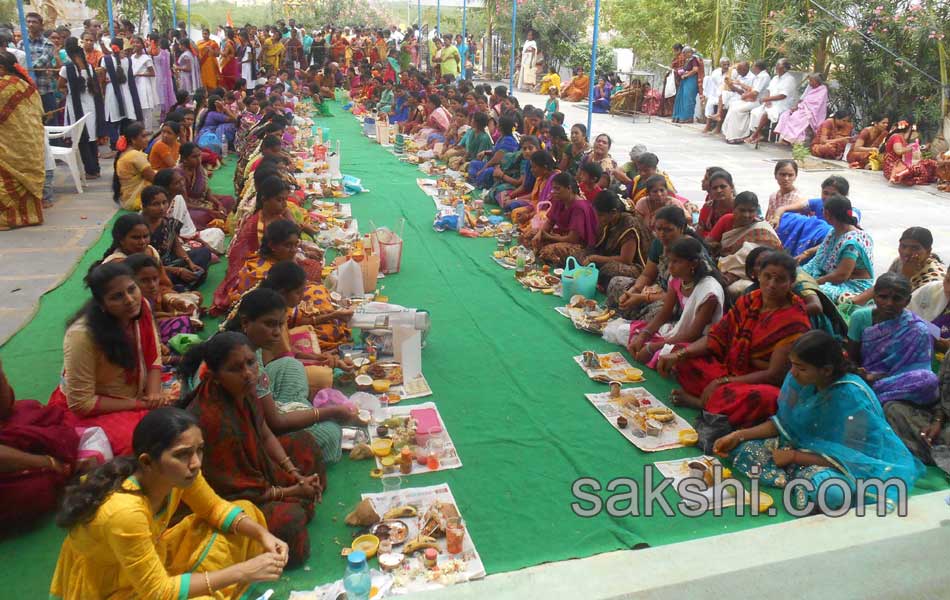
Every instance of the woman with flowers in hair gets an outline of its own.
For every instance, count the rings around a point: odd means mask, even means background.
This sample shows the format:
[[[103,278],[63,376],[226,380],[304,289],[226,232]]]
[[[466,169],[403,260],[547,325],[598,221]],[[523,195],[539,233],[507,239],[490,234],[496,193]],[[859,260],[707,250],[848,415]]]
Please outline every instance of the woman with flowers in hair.
[[[0,138],[0,230],[30,225],[38,225],[43,222],[42,207],[42,198],[45,175],[44,161],[36,159],[44,155],[43,111],[40,96],[33,82],[18,64],[15,55],[0,48],[0,128],[4,133]]]
[[[920,154],[922,149],[918,141],[911,141],[911,135],[915,128],[912,122],[908,120],[901,120],[894,127],[889,134],[883,150],[883,172],[886,179],[891,183],[910,186],[915,185],[926,185],[936,180],[936,162],[931,159],[921,159]]]

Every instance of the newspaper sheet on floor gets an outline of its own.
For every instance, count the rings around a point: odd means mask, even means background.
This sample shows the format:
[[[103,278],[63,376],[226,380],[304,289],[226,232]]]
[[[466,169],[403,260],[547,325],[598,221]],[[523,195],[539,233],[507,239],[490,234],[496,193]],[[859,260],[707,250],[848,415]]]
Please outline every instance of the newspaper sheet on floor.
[[[610,392],[585,394],[585,396],[607,420],[609,424],[639,449],[648,452],[653,452],[685,446],[680,437],[685,432],[695,432],[688,422],[670,409],[643,387],[623,388],[617,398],[611,397]],[[619,416],[626,420],[626,425],[622,428],[618,424]]]
[[[672,480],[672,488],[676,490],[682,481],[690,477],[695,479],[694,487],[687,493],[687,497],[680,496],[686,505],[693,509],[701,506],[698,496],[703,496],[702,503],[709,509],[734,507],[737,503],[737,492],[741,489],[745,504],[751,504],[751,494],[743,487],[738,489],[731,481],[742,487],[742,482],[730,478],[731,474],[727,468],[720,471],[720,481],[730,480],[730,484],[715,485],[711,476],[713,469],[722,466],[718,458],[704,455],[703,456],[658,462],[653,464],[663,477]],[[773,498],[764,492],[759,491],[758,511],[766,512],[773,503]]]
[[[410,406],[390,406],[383,409],[385,417],[383,421],[388,427],[387,437],[393,439],[395,444],[400,444],[400,438],[407,439],[411,448],[418,446],[419,452],[428,452],[427,444],[431,440],[441,444],[442,448],[438,468],[432,469],[416,460],[412,461],[412,474],[428,473],[460,468],[462,463],[452,440],[435,403],[427,402]],[[406,420],[414,417],[427,423],[429,428],[434,427],[437,431],[433,432],[417,430],[413,438],[407,428]],[[384,469],[383,477],[407,476],[398,467],[393,472],[387,473]],[[379,438],[376,427],[369,427],[371,442]],[[377,467],[383,468],[380,456],[376,458]],[[398,450],[394,449],[393,456],[397,455]]]

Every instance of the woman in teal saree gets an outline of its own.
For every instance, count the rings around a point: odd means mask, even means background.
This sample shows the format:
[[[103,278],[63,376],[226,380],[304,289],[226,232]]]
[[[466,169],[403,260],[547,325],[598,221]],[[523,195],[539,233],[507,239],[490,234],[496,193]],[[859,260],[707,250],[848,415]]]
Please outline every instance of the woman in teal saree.
[[[783,488],[795,479],[807,479],[812,486],[795,485],[790,496],[795,508],[817,507],[817,491],[823,482],[830,480],[824,493],[825,508],[833,511],[855,503],[859,480],[881,479],[887,484],[902,483],[908,492],[923,472],[923,465],[909,451],[888,423],[873,391],[859,376],[846,372],[846,364],[841,348],[830,334],[822,331],[810,331],[795,342],[790,353],[791,369],[782,388],[776,415],[762,424],[730,433],[714,442],[714,450],[718,455],[730,457],[736,469],[769,485]],[[886,485],[884,499],[877,498],[878,487],[866,486],[864,502],[873,503],[882,501],[889,512],[898,506],[899,492],[898,485]]]

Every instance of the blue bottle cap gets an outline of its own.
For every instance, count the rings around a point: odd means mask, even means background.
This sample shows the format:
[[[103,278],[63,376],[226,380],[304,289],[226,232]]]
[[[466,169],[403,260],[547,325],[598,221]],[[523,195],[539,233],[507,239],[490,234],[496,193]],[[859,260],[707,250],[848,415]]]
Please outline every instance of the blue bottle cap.
[[[351,552],[348,556],[348,562],[350,566],[356,567],[366,563],[366,555],[364,551],[356,550]]]

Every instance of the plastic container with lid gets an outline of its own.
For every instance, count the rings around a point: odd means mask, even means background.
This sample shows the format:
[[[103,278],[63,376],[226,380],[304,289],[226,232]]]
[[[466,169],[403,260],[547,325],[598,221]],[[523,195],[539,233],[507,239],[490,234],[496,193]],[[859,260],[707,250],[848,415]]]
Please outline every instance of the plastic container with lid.
[[[372,582],[365,553],[359,550],[350,553],[347,558],[347,564],[343,582],[348,600],[369,600]]]

